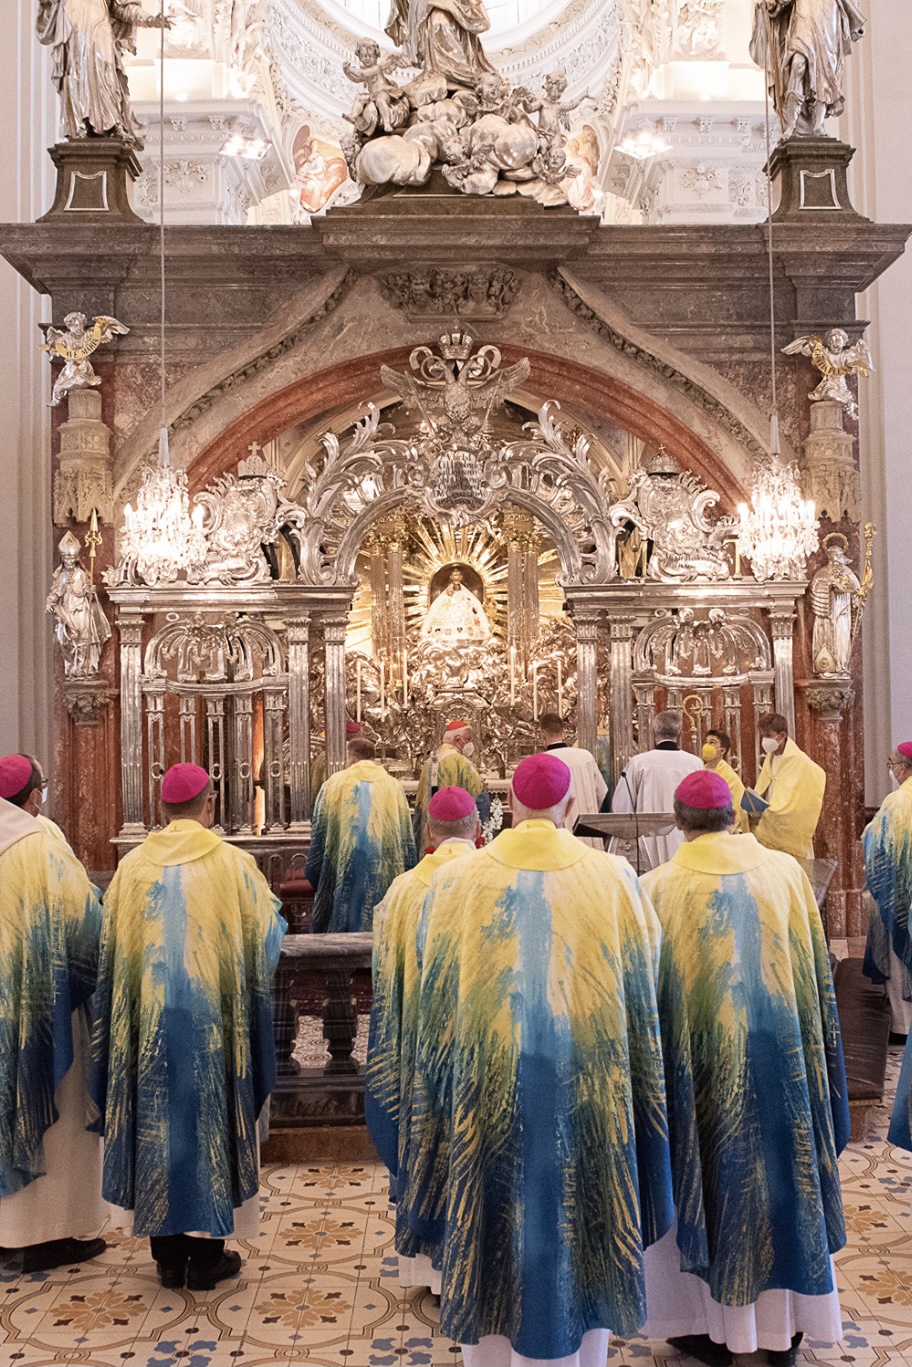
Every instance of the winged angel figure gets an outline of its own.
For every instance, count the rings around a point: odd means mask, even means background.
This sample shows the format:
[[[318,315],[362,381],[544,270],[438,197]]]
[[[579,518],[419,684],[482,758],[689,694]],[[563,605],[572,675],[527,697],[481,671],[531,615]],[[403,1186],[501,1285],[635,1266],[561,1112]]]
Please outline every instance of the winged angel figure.
[[[88,359],[100,346],[111,341],[115,335],[125,335],[131,330],[113,317],[101,315],[94,317],[92,329],[86,329],[86,315],[81,312],[71,312],[64,317],[63,328],[48,326],[45,333],[46,341],[38,348],[63,358],[64,365],[53,387],[51,404],[56,405],[72,389],[100,386],[101,381],[94,371]]]
[[[858,419],[857,407],[846,381],[846,375],[857,373],[866,378],[874,369],[866,341],[860,340],[850,347],[848,335],[840,328],[829,330],[824,341],[816,335],[804,335],[783,348],[783,354],[808,356],[823,378],[808,398],[812,401],[830,400],[841,404],[850,418]]]
[[[423,443],[430,462],[429,492],[438,510],[453,515],[477,514],[490,502],[491,493],[484,475],[484,463],[492,453],[489,438],[489,422],[492,411],[502,405],[507,394],[527,378],[531,365],[526,358],[500,370],[501,351],[487,344],[471,355],[472,337],[457,333],[441,337],[441,356],[437,356],[427,347],[415,348],[408,359],[415,375],[381,366],[383,384],[401,397],[406,409],[420,411],[426,431]]]

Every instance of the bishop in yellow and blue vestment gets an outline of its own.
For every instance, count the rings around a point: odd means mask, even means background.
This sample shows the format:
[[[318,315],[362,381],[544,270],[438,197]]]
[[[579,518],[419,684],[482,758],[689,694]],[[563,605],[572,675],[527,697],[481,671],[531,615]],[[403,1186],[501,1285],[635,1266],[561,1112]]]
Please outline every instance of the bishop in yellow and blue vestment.
[[[311,843],[305,873],[315,890],[312,928],[314,932],[370,931],[375,907],[382,900],[394,879],[415,865],[416,857],[410,812],[402,785],[376,762],[373,744],[357,738],[348,745],[349,767],[331,776],[322,786],[313,811]]]
[[[645,1319],[642,1257],[645,1245],[664,1233],[672,1219],[669,1154],[655,989],[659,925],[627,861],[591,849],[561,826],[572,819],[569,768],[553,755],[537,754],[522,761],[513,777],[514,826],[473,857],[454,860],[435,872],[423,911],[418,945],[422,968],[406,1172],[399,1172],[400,1217],[442,1273],[441,1326],[461,1346],[466,1367],[510,1359],[605,1355],[609,1330],[630,1333]]]
[[[126,1223],[134,1234],[151,1237],[163,1284],[206,1288],[225,1275],[211,1249],[184,1242],[186,1236],[255,1236],[259,1179],[257,1120],[276,1078],[271,988],[286,927],[277,902],[251,856],[212,832],[213,795],[207,772],[195,765],[180,764],[167,771],[162,782],[162,801],[168,823],[123,858],[107,892],[93,1039],[93,1090],[105,1139],[104,1196],[133,1217]],[[221,1266],[240,1269],[240,1257],[227,1254]]]
[[[848,1101],[839,1027],[824,932],[810,883],[794,857],[764,848],[751,834],[730,834],[733,815],[731,791],[722,777],[707,770],[687,777],[675,792],[675,812],[686,839],[670,861],[642,878],[662,926],[659,1000],[677,1214],[676,1230],[647,1254],[650,1337],[665,1337],[704,1362],[725,1363],[732,1354],[767,1349],[773,1361],[792,1362],[802,1332],[833,1343],[842,1335],[832,1256],[846,1241],[836,1159],[849,1137]]]

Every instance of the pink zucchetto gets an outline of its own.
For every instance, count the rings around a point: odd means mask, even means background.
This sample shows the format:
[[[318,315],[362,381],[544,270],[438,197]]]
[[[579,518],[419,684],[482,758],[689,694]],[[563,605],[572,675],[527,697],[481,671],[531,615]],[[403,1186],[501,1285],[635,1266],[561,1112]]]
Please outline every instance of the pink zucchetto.
[[[475,801],[466,790],[458,786],[447,786],[439,789],[432,797],[428,805],[428,815],[431,820],[442,822],[455,822],[463,819],[476,811]]]
[[[197,765],[189,763],[178,763],[167,770],[162,780],[161,791],[161,800],[168,804],[179,804],[190,801],[201,794],[209,782],[209,775],[206,770]]]
[[[674,796],[683,805],[698,809],[721,809],[732,805],[733,801],[732,791],[726,781],[719,775],[711,771],[705,770],[695,772],[689,775],[679,784]]]
[[[904,742],[896,746],[896,752],[900,754],[911,761],[912,761],[912,742]]]
[[[552,754],[539,753],[525,757],[517,766],[512,779],[512,790],[515,797],[523,806],[532,811],[547,811],[566,797],[571,785],[571,771],[565,763]]]
[[[32,775],[32,762],[26,757],[20,754],[12,754],[0,757],[0,797],[8,799],[18,795],[25,787]]]
[[[445,726],[445,733],[449,733],[470,728],[470,722],[463,720],[452,720]]]
[[[351,738],[362,735],[362,726],[359,722],[346,721],[345,730],[347,737]]]

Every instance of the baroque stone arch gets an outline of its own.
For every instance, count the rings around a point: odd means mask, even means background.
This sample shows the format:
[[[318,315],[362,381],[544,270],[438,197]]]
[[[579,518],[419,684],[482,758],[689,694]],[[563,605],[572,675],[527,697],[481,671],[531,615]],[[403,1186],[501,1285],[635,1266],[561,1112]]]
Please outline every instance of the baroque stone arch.
[[[620,425],[641,438],[663,446],[684,467],[721,492],[725,505],[731,508],[746,495],[745,484],[720,455],[716,445],[687,425],[677,414],[622,379],[577,360],[515,344],[502,342],[498,347],[508,365],[528,357],[531,371],[523,389],[542,402],[548,399]],[[245,410],[224,426],[187,466],[191,490],[198,491],[235,467],[239,456],[254,442],[265,444],[295,424],[317,421],[322,414],[362,403],[379,389],[379,372],[382,365],[398,368],[407,365],[411,347],[367,354],[303,377]],[[745,452],[742,462],[747,465],[751,456]]]

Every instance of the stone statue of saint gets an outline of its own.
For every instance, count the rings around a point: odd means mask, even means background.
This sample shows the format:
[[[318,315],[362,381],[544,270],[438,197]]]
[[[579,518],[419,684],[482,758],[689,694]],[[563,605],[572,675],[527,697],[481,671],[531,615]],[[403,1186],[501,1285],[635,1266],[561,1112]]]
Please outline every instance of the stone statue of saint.
[[[123,52],[135,52],[135,31],[137,27],[158,28],[171,26],[171,19],[146,13],[136,0],[38,0],[37,32],[40,43],[51,47],[53,82],[60,95],[63,131],[68,139],[79,139],[91,135],[113,135],[139,150],[143,147],[142,127],[131,109]]]
[[[462,573],[457,567],[451,571],[447,587],[437,597],[430,606],[421,630],[421,639],[447,643],[461,643],[487,641],[492,635],[492,630],[483,606],[477,597],[464,585]]]
[[[481,48],[480,35],[489,29],[490,23],[482,0],[393,0],[385,31],[394,43],[406,49],[410,63],[420,68],[423,74],[436,74],[444,77],[449,88],[472,88],[482,74],[496,74]]]
[[[838,116],[844,109],[844,63],[853,43],[863,35],[865,19],[852,0],[757,0],[750,52],[754,61],[768,71],[771,96],[781,125],[783,140],[793,136],[824,136],[824,118]]]
[[[862,605],[860,581],[846,561],[847,539],[840,533],[831,533],[823,542],[827,557],[827,564],[818,569],[811,582],[810,595],[814,616],[812,643],[812,665],[816,676],[848,676],[852,648],[854,619]]]
[[[111,635],[111,627],[98,601],[89,576],[79,562],[80,542],[70,532],[66,532],[59,543],[62,564],[54,571],[52,587],[46,601],[46,610],[56,617],[55,634],[63,652],[66,677],[76,679],[97,676],[102,648]]]

